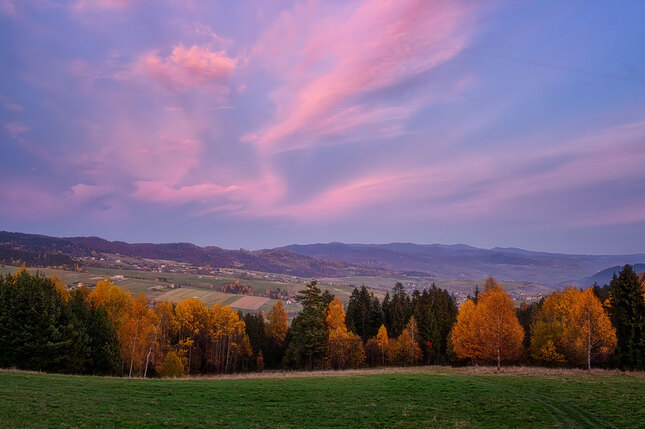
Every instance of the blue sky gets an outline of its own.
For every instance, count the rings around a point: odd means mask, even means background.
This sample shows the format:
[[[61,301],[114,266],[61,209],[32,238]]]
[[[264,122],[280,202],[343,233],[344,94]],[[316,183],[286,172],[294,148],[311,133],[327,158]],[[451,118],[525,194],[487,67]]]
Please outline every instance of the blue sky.
[[[188,241],[203,245],[255,249],[289,244],[332,241],[369,242],[465,243],[481,247],[512,246],[538,250],[586,253],[645,253],[645,33],[642,29],[645,3],[637,1],[359,1],[355,2],[108,0],[0,0],[0,225],[1,229],[63,236],[93,235],[133,242]]]

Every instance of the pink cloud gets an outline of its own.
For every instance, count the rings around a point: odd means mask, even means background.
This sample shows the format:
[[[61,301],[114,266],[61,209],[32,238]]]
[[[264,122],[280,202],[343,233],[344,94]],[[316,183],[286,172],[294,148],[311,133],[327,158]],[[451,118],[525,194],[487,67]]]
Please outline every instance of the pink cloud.
[[[13,0],[0,0],[0,12],[8,16],[12,17],[16,17],[17,13],[14,5],[12,1]]]
[[[113,206],[108,208],[93,206],[91,200],[108,194],[114,190],[108,186],[98,186],[83,184],[77,184],[62,192],[55,191],[42,184],[38,184],[30,181],[18,181],[12,183],[8,182],[0,188],[0,197],[6,204],[0,205],[0,215],[8,215],[12,217],[19,217],[25,219],[49,219],[61,216],[67,216],[72,211],[82,210],[87,216],[91,212],[93,216],[103,217],[109,220],[114,220],[114,216],[119,213],[119,209]]]
[[[281,216],[307,223],[345,218],[379,207],[387,208],[400,207],[402,212],[399,216],[415,219],[460,221],[490,219],[521,219],[539,222],[571,222],[575,225],[605,225],[643,221],[645,216],[640,208],[645,203],[626,201],[623,207],[605,208],[596,212],[589,212],[580,207],[580,212],[564,214],[553,209],[553,204],[548,205],[550,213],[539,211],[528,212],[523,201],[528,198],[547,198],[561,192],[574,192],[578,189],[618,180],[644,180],[645,153],[642,149],[642,140],[645,135],[645,122],[636,122],[582,135],[565,141],[535,143],[532,150],[527,151],[525,145],[518,145],[515,151],[503,146],[497,149],[486,148],[486,152],[456,153],[420,166],[387,165],[371,169],[308,198],[289,203],[284,203],[284,194],[275,195],[273,199],[260,202],[250,198],[244,214],[251,216]],[[553,159],[565,160],[541,171],[532,171],[534,165],[546,164]]]
[[[361,102],[361,96],[402,83],[416,75],[430,70],[450,60],[463,48],[469,37],[473,11],[457,2],[429,2],[421,0],[384,1],[367,1],[357,8],[325,15],[325,9],[312,2],[309,7],[299,6],[284,14],[257,44],[253,56],[265,60],[269,69],[285,81],[271,94],[278,110],[275,118],[268,126],[256,133],[247,135],[246,140],[254,141],[262,147],[280,151],[292,148],[293,143],[285,143],[285,139],[304,131],[309,138],[318,136],[346,134],[359,127],[380,124],[389,109],[406,110],[406,105],[379,105],[376,101]],[[408,111],[397,120],[406,119],[416,108]],[[310,145],[299,138],[297,145]]]
[[[158,82],[173,90],[181,90],[191,87],[196,87],[204,85],[210,85],[222,88],[228,83],[237,65],[237,60],[229,57],[224,51],[214,52],[206,47],[193,46],[187,49],[181,44],[174,47],[170,55],[164,58],[157,51],[146,54],[139,62],[138,69]]]
[[[195,185],[183,186],[175,186],[172,182],[156,181],[139,181],[134,183],[136,190],[130,195],[138,201],[150,202],[171,205],[179,205],[191,202],[212,202],[214,198],[222,197],[235,191],[239,188],[235,185],[227,186],[223,186],[211,183],[204,183]]]
[[[4,124],[6,129],[12,137],[16,139],[20,137],[21,135],[30,131],[29,127],[21,123],[17,122],[9,122]]]
[[[73,8],[77,11],[81,11],[80,12],[93,9],[114,9],[123,8],[135,2],[137,0],[78,0],[73,4]]]
[[[3,104],[6,110],[17,112],[23,111],[23,107],[20,104],[11,102],[7,102]]]

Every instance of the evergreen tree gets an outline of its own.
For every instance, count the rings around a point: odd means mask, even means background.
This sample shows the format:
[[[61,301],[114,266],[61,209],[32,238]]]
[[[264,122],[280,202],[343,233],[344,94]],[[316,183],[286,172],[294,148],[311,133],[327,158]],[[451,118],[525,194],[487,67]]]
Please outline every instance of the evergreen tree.
[[[438,288],[434,283],[431,288],[427,289],[420,293],[414,301],[414,317],[417,322],[419,333],[419,337],[418,341],[424,356],[424,362],[431,363],[439,363],[448,361],[448,342],[447,338],[456,320],[458,309],[454,297],[446,290]]]
[[[411,303],[410,297],[406,294],[405,289],[402,283],[397,282],[392,290],[392,295],[391,300],[387,294],[383,304],[383,315],[386,328],[391,337],[398,337],[403,331],[409,319],[412,315],[413,309]]]
[[[99,375],[119,375],[121,367],[121,349],[117,332],[113,324],[109,319],[107,311],[102,305],[92,312],[89,322],[88,333],[90,338],[91,354],[91,361],[88,368],[88,372]]]
[[[364,284],[359,288],[354,288],[350,297],[346,314],[346,322],[348,330],[355,333],[360,336],[364,342],[376,335],[383,321],[383,316],[381,306],[377,298],[374,296],[373,292],[369,292]]]
[[[267,353],[267,341],[265,333],[265,322],[264,313],[262,312],[255,314],[250,313],[244,314],[240,311],[238,312],[240,319],[244,321],[245,325],[245,331],[248,336],[253,355],[255,356],[254,362],[257,361],[258,355]]]
[[[92,354],[91,345],[91,340],[88,328],[90,324],[91,312],[81,291],[74,291],[70,293],[64,314],[64,326],[63,324],[64,335],[70,340],[70,344],[65,353],[65,358],[63,362],[63,370],[67,372],[79,374],[88,372],[91,365]]]
[[[65,303],[63,297],[59,294],[53,281],[40,273],[31,276],[24,268],[12,275],[8,274],[0,278],[0,366],[43,371],[59,371],[64,369],[65,350],[70,346],[71,340],[64,335],[63,322]]]
[[[645,368],[645,301],[641,284],[637,276],[630,265],[625,265],[623,269],[618,276],[614,275],[610,284],[609,303],[609,311],[611,321],[616,330],[618,343],[614,357],[617,365],[622,368],[639,369]]]
[[[291,360],[295,366],[308,368],[321,367],[324,363],[324,358],[327,348],[328,337],[325,310],[328,305],[329,296],[323,295],[316,281],[311,281],[305,290],[299,291],[298,300],[303,304],[303,308],[299,315],[293,320],[290,331],[292,336],[287,353],[286,360]]]

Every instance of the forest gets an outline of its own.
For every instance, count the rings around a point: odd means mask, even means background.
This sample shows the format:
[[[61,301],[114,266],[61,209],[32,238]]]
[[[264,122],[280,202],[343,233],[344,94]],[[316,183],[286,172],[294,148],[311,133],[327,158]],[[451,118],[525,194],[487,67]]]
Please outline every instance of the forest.
[[[491,277],[459,306],[449,291],[434,286],[408,294],[399,282],[380,302],[366,286],[354,289],[347,305],[313,281],[297,294],[303,310],[289,323],[282,302],[278,301],[268,313],[242,313],[220,304],[208,307],[195,297],[176,302],[149,303],[144,294],[136,296],[106,280],[99,281],[93,289],[82,287],[70,291],[58,278],[30,273],[24,269],[0,277],[0,367],[62,373],[149,377],[178,377],[190,374],[199,374],[301,369],[339,369],[382,366],[445,365],[524,365],[591,368],[597,366],[630,369],[645,369],[645,285],[627,264],[606,288],[595,286],[583,290],[571,287],[553,293],[538,302],[516,306],[506,291]]]

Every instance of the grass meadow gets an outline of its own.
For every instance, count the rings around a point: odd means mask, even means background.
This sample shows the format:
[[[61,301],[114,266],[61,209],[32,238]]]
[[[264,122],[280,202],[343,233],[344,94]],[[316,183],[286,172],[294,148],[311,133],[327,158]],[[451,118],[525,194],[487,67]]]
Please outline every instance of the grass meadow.
[[[0,373],[0,426],[7,428],[40,427],[271,427],[293,428],[302,427],[506,427],[642,427],[645,423],[645,376],[641,373],[620,373],[613,371],[593,371],[526,369],[508,369],[497,375],[492,369],[422,367],[403,369],[389,368],[385,369],[314,373],[269,373],[207,378],[163,379],[132,379],[58,375],[4,371]]]

